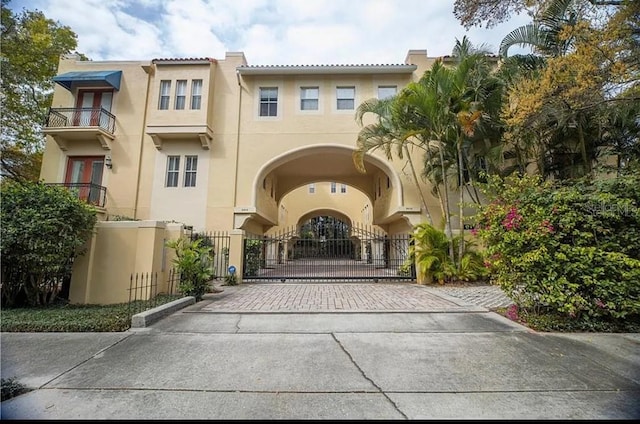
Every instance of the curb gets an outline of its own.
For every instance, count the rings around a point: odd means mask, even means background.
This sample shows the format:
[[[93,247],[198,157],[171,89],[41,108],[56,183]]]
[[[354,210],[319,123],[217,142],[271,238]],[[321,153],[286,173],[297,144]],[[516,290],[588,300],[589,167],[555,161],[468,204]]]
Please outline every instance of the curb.
[[[195,304],[195,296],[188,296],[159,306],[132,316],[131,321],[131,328],[144,328],[166,316],[171,314],[185,307]]]

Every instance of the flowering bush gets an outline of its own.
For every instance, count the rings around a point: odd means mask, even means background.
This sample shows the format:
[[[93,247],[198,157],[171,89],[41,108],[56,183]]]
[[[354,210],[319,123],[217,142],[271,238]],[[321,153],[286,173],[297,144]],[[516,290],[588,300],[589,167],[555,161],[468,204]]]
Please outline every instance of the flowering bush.
[[[584,181],[555,186],[536,177],[525,176],[505,179],[490,178],[484,191],[489,201],[480,210],[476,217],[477,234],[487,247],[487,259],[485,263],[493,280],[521,307],[534,311],[544,311],[557,313],[578,319],[608,318],[616,319],[640,315],[640,177],[622,177],[593,183]]]

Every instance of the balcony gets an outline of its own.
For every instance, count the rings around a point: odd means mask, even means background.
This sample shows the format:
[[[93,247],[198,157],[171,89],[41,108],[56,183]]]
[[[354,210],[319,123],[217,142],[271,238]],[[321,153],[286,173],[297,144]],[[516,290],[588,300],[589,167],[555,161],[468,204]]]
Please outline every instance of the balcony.
[[[44,133],[50,135],[56,142],[61,150],[68,150],[69,146],[69,142],[76,140],[97,140],[103,149],[107,150],[111,150],[111,141],[115,139],[114,133],[115,129],[115,116],[104,109],[100,108],[50,108],[45,125]]]
[[[48,183],[48,185],[65,187],[70,191],[75,194],[77,198],[87,203],[101,208],[105,208],[106,196],[106,187],[90,183]]]
[[[211,148],[213,137],[213,133],[210,127],[205,124],[201,125],[147,125],[146,132],[151,138],[156,148],[161,151],[164,141],[170,140],[193,141],[198,142],[205,151]]]

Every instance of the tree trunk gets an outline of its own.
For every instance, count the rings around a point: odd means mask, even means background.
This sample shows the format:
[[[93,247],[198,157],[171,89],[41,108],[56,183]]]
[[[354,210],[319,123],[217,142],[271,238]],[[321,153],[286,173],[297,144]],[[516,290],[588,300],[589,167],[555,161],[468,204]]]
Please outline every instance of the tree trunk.
[[[455,263],[455,259],[453,243],[453,238],[451,228],[451,218],[449,202],[448,189],[447,181],[446,172],[444,164],[444,154],[442,148],[442,143],[438,146],[439,151],[442,170],[443,178],[443,191],[445,202],[445,227],[447,235],[449,242],[449,253],[452,263]]]
[[[406,156],[409,163],[414,181],[415,184],[421,199],[422,205],[425,210],[430,225],[433,226],[433,220],[426,203],[426,200],[419,182],[408,148],[405,143],[404,147]]]
[[[463,188],[465,184],[463,167],[462,144],[462,139],[457,143],[458,163],[458,168],[460,181],[459,192],[459,228],[460,240],[458,246],[458,262],[457,266],[459,272],[461,268],[462,258],[464,251],[464,192]]]
[[[587,156],[585,140],[582,125],[579,121],[577,125],[580,146],[582,159],[585,167],[585,173],[591,176],[592,169],[591,162]]]

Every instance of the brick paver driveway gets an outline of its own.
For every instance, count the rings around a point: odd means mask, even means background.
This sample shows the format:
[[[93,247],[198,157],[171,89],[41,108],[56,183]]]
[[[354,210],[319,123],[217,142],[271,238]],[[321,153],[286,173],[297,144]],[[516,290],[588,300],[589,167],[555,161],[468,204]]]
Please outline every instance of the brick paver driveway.
[[[479,305],[471,303],[464,299],[453,297],[437,289],[409,283],[331,283],[327,284],[311,283],[294,284],[290,283],[253,284],[249,283],[234,287],[224,287],[224,292],[213,296],[214,301],[202,308],[203,312],[351,312],[449,312],[477,310]]]

